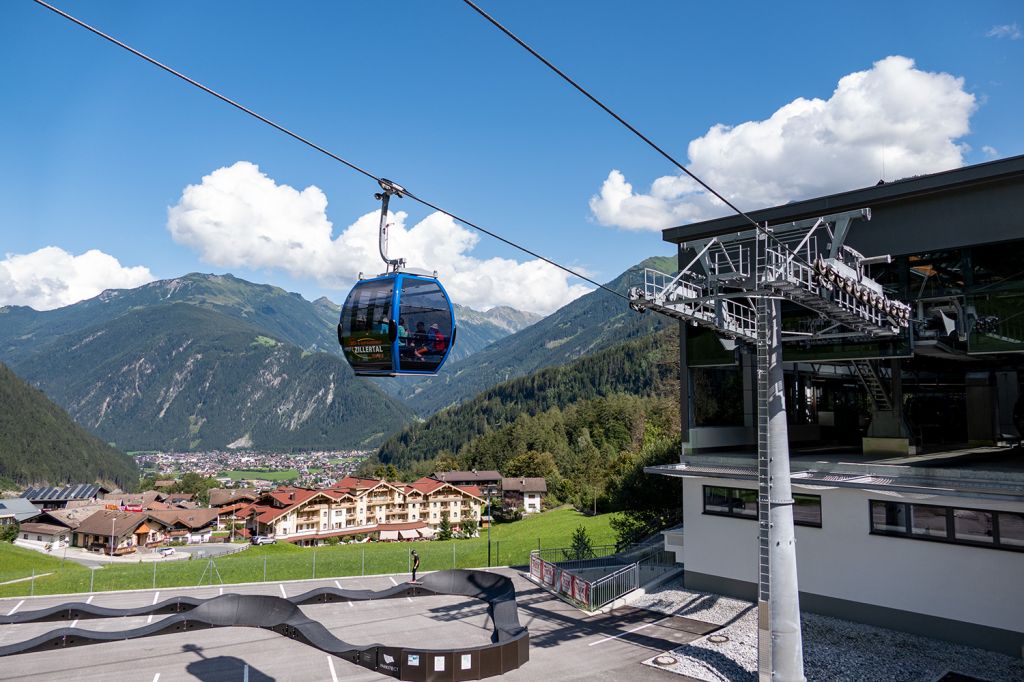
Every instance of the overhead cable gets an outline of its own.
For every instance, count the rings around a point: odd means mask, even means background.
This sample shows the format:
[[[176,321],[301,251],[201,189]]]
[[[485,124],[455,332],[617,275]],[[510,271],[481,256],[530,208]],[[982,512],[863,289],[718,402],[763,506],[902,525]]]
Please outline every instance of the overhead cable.
[[[766,228],[740,209],[667,152],[578,83],[471,0],[462,0],[470,7],[554,72],[564,80],[656,151],[662,156],[742,217],[748,221],[759,231],[765,234],[774,241],[781,244]]]
[[[43,0],[33,0],[38,4],[102,38],[122,48],[136,56],[192,85],[321,153],[359,173],[380,183],[382,178],[336,154],[205,85],[94,27]],[[574,270],[464,218],[463,218],[407,191],[403,192],[411,199],[491,237],[522,252],[532,256],[569,274],[628,301],[627,296]]]

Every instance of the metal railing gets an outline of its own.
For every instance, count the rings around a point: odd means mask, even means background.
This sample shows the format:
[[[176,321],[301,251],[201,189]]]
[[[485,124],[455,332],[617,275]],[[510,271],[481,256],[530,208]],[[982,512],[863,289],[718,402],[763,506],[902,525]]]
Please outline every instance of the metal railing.
[[[637,564],[631,564],[611,574],[590,583],[588,608],[592,610],[600,608],[639,587],[639,573]]]

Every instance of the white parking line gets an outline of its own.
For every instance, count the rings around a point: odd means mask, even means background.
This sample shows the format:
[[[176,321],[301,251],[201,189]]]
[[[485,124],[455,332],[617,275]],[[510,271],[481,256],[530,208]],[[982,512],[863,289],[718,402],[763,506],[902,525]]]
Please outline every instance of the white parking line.
[[[397,582],[394,577],[390,576],[389,577],[389,578],[393,584],[393,585],[397,586],[398,583]]]
[[[25,602],[25,600],[20,600],[13,608],[9,611],[7,615],[9,616],[14,614]]]
[[[223,587],[220,587],[219,590],[219,595],[223,595]]]
[[[90,595],[86,601],[86,604],[91,604],[92,601],[94,597],[94,595]]]
[[[338,682],[338,680],[332,658],[330,655],[327,658],[330,672],[332,680],[332,682]]]
[[[248,664],[244,664],[243,675],[243,682],[248,682],[249,680],[249,668]]]
[[[160,676],[161,675],[159,672],[155,674],[155,675],[152,682],[159,682]]]
[[[411,597],[408,597],[407,595],[407,602],[408,600],[411,604],[412,600]]]
[[[157,602],[159,598],[160,593],[158,590],[154,595],[153,601],[152,603],[154,606]],[[150,614],[147,620],[147,624],[152,622],[153,618],[153,614]]]
[[[71,623],[70,627],[72,628],[75,628],[78,622],[78,619],[76,619]]]
[[[283,584],[279,584],[280,592],[281,590],[282,597],[287,598],[287,595],[284,588]]]
[[[343,589],[340,583],[340,581],[336,580],[334,582],[338,589]]]
[[[608,641],[620,638],[651,626],[656,625],[670,618],[672,616],[667,616],[667,617],[648,623],[639,626],[631,630],[607,637],[597,641],[589,643],[588,646],[593,646]]]

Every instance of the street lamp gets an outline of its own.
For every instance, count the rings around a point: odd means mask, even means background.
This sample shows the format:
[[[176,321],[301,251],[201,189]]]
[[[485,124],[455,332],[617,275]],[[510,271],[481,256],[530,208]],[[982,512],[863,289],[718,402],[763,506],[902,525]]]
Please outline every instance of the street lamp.
[[[491,546],[490,537],[491,525],[493,520],[491,514],[491,502],[492,488],[488,485],[487,492],[487,530],[488,566],[489,568],[491,565]]]

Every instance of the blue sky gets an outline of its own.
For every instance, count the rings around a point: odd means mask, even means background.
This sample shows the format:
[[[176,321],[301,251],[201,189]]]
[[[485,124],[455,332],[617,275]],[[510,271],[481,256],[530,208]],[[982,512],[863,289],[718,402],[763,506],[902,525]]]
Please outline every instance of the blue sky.
[[[671,253],[656,228],[714,214],[716,208],[673,179],[673,168],[458,1],[386,3],[264,2],[64,2],[57,5],[376,173],[395,179],[425,198],[604,281],[646,256]],[[840,152],[823,143],[803,144],[788,127],[754,126],[704,147],[695,165],[745,210],[805,194],[874,184],[881,175],[880,149],[892,173],[911,174],[1024,153],[1021,113],[1024,109],[1024,8],[1017,2],[869,3],[489,2],[483,6],[663,146],[686,162],[689,143],[716,125],[763,121],[798,98],[828,100],[846,75],[870,71],[884,87],[851,86],[847,103],[881,91],[879,107],[814,106],[796,112],[825,141],[840,129]],[[368,225],[343,244],[309,238],[297,262],[276,264],[274,251],[224,254],[239,232],[211,234],[222,190],[244,174],[251,194],[280,196],[279,203],[243,200],[230,218],[271,230],[325,230],[318,196],[296,199],[279,187],[320,188],[335,237],[375,207],[373,183],[26,0],[0,4],[0,98],[0,302],[49,307],[132,280],[107,261],[66,263],[56,254],[16,260],[50,246],[74,256],[96,249],[157,279],[197,271],[224,272],[340,301],[356,269],[366,267]],[[478,308],[505,302],[547,312],[583,290],[576,282],[523,266],[530,258],[483,236],[476,244],[463,232],[407,201],[398,202],[412,255],[456,280],[456,297]],[[183,200],[183,190],[219,169],[227,169],[205,194]],[[780,156],[767,155],[774,134],[789,136]],[[911,59],[879,71],[872,65],[894,54]],[[167,209],[181,204],[182,219],[170,227]],[[658,177],[675,188],[650,191]]]

